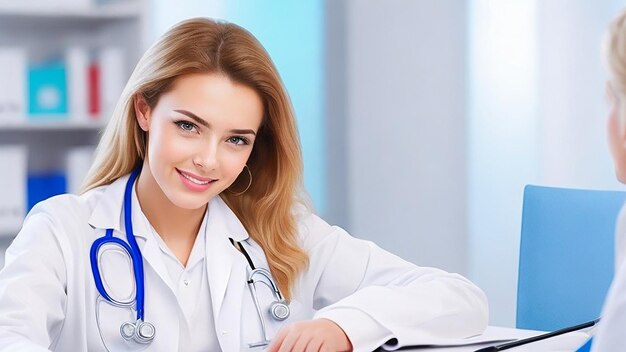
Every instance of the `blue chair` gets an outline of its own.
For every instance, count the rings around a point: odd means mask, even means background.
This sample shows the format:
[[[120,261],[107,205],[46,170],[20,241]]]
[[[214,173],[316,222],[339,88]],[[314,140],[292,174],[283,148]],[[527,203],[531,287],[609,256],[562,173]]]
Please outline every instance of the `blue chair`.
[[[626,192],[566,189],[528,185],[524,191],[519,268],[516,327],[520,328],[550,331],[582,323],[599,317],[603,303],[614,273],[614,233],[617,216],[626,199]]]
[[[576,352],[590,352],[593,341],[594,340],[590,338],[590,339],[586,341],[583,345],[576,350]]]

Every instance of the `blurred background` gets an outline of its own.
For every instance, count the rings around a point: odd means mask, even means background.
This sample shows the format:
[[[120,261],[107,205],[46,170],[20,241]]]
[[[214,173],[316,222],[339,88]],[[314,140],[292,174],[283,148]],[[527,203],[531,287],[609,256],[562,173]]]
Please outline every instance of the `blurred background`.
[[[313,0],[291,1],[269,0],[46,0],[0,0],[0,189],[0,266],[5,249],[18,231],[28,209],[38,201],[57,193],[76,192],[91,161],[93,149],[121,90],[142,52],[173,24],[185,18],[203,16],[219,18],[238,23],[255,34],[273,58],[289,92],[297,114],[305,162],[305,182],[319,214],[329,222],[343,227],[356,237],[367,239],[419,265],[432,266],[466,275],[486,291],[491,305],[491,325],[514,326],[522,195],[525,184],[602,189],[624,189],[616,182],[605,139],[606,104],[603,91],[606,78],[601,46],[605,28],[626,2],[578,0]]]

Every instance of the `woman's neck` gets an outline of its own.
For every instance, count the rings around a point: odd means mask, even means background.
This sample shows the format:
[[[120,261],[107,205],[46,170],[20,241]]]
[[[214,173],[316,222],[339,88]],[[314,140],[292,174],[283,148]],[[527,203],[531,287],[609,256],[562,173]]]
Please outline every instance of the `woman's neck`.
[[[206,210],[206,206],[201,208],[192,210],[181,208],[172,203],[169,199],[163,192],[157,183],[152,174],[147,163],[144,164],[136,185],[136,192],[141,209],[147,219],[155,230],[184,266],[186,265],[189,256],[202,222]]]

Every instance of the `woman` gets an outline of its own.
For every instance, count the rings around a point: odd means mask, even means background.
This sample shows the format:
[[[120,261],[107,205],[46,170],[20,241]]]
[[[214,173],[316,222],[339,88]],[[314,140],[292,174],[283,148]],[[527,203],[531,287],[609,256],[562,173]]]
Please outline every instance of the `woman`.
[[[607,124],[607,133],[611,154],[613,158],[617,178],[621,183],[626,183],[626,104],[626,50],[626,10],[615,18],[609,27],[606,44],[606,55],[610,75],[607,85],[607,96],[610,108]],[[626,250],[626,208],[622,208],[616,225],[615,275],[606,299],[597,333],[593,338],[592,351],[620,351],[626,349],[626,339],[623,332],[626,327],[626,268],[624,259]]]
[[[30,212],[19,235],[7,252],[7,263],[0,276],[0,350],[68,350],[231,351],[265,348],[269,351],[309,351],[372,350],[386,343],[391,347],[428,342],[435,338],[459,338],[482,333],[487,321],[487,305],[484,293],[463,277],[430,268],[417,267],[365,241],[352,238],[342,229],[328,225],[309,210],[303,197],[301,156],[294,117],[287,94],[267,53],[250,33],[233,24],[193,18],[175,26],[144,54],[130,78],[99,145],[84,194],[59,196],[40,203]]]

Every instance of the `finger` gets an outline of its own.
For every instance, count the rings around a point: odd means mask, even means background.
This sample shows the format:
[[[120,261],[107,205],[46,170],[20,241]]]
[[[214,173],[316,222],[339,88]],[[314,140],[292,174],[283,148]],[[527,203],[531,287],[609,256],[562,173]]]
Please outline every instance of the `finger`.
[[[305,352],[318,352],[322,350],[323,341],[325,340],[318,338],[312,338],[307,345]]]
[[[298,338],[294,345],[293,349],[290,351],[295,352],[302,352],[307,351],[307,347],[311,341],[312,340],[314,339],[314,335],[310,333],[305,332],[301,333],[300,333]]]
[[[279,349],[278,348],[278,352],[288,352],[292,351],[301,334],[301,332],[297,329],[288,329],[288,333],[287,334],[283,340]]]
[[[287,330],[285,327],[279,330],[279,331],[272,340],[272,341],[266,350],[266,352],[278,352],[280,347],[281,347],[283,341],[287,334]]]

